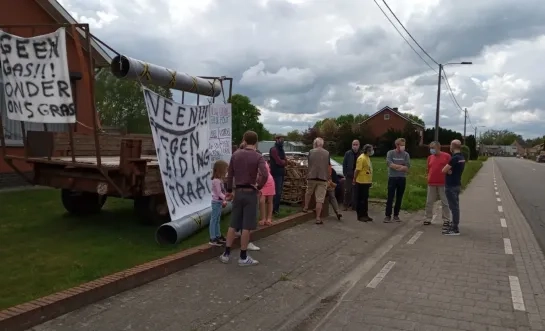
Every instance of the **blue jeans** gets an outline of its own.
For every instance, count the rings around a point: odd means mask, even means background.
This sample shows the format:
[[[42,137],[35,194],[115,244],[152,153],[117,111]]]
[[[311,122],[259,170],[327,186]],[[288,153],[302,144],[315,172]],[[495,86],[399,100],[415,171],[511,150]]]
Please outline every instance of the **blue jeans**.
[[[406,188],[406,177],[389,177],[388,180],[387,194],[387,198],[385,216],[390,217],[392,216],[392,207],[394,216],[399,216],[401,208],[404,192]],[[394,202],[394,197],[395,199],[395,205]]]
[[[273,199],[273,212],[276,213],[279,211],[281,197],[282,195],[284,179],[284,175],[275,175],[273,177],[275,185],[275,195]]]
[[[218,201],[212,201],[211,208],[211,216],[209,226],[209,230],[210,238],[211,240],[217,238],[221,236],[220,223],[222,211],[222,202]]]
[[[450,210],[452,215],[452,228],[457,231],[458,229],[460,218],[459,195],[461,191],[461,186],[445,186],[445,192]]]

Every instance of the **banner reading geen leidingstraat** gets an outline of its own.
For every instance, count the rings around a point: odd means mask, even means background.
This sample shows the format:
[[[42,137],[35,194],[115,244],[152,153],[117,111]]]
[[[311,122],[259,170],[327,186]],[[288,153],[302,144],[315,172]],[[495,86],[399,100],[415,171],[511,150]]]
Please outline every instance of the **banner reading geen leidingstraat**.
[[[29,38],[25,38],[13,35],[0,30],[0,62],[4,84],[4,94],[8,118],[12,120],[41,123],[76,123],[76,109],[73,101],[67,57],[65,28],[60,28],[52,33]]]
[[[231,104],[213,103],[210,108],[209,122],[210,130],[210,154],[212,163],[220,159],[229,162],[232,154],[232,108]]]
[[[209,105],[197,106],[183,105],[163,97],[148,89],[143,87],[145,103],[147,108],[162,179],[172,221],[176,220],[209,207],[211,202],[211,169],[209,151],[209,127],[208,123]]]

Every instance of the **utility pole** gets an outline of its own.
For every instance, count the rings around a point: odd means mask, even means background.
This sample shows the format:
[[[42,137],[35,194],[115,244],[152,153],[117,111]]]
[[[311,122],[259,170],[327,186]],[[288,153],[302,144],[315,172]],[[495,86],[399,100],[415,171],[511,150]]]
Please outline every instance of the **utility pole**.
[[[465,108],[464,111],[464,127],[463,142],[464,146],[466,143],[466,136],[467,114],[467,108]]]
[[[439,141],[439,126],[440,106],[441,86],[441,76],[443,68],[443,64],[439,64],[438,81],[437,91],[436,112],[435,124],[434,135],[434,141]]]

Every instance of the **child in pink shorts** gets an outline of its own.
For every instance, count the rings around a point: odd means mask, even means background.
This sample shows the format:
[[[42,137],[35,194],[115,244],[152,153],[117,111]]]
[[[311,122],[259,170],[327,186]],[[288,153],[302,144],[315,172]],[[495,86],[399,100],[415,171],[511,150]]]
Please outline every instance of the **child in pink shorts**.
[[[264,226],[268,226],[272,225],[272,220],[273,198],[275,195],[275,185],[274,180],[270,172],[270,168],[268,163],[266,163],[266,167],[268,172],[268,178],[266,183],[263,187],[260,192],[260,216],[261,220],[259,221],[259,225]]]

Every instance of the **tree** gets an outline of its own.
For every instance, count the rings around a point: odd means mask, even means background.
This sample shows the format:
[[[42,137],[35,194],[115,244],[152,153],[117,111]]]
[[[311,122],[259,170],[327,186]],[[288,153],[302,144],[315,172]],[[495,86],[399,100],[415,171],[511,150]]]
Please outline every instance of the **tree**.
[[[400,113],[402,114],[415,122],[422,125],[423,126],[425,126],[425,123],[419,116],[408,113]]]
[[[323,136],[324,140],[329,141],[334,140],[338,128],[336,123],[334,119],[325,119],[322,123],[321,128],[320,126],[320,131]]]
[[[122,129],[129,133],[151,133],[148,115],[140,83],[135,81],[123,80],[117,78],[107,70],[103,70],[97,74],[95,82],[96,107],[99,115],[102,126],[109,126]],[[146,87],[161,95],[172,100],[172,94],[169,88],[159,86],[151,85]]]
[[[320,130],[314,127],[310,127],[302,133],[302,143],[308,146],[312,146],[313,140],[320,136]]]
[[[543,144],[545,140],[545,134],[544,136],[531,139],[526,139],[524,142],[523,146],[525,145],[528,147],[533,147],[537,145]]]
[[[354,117],[354,122],[358,124],[361,123],[366,120],[371,116],[367,114],[359,114]]]
[[[291,141],[298,142],[302,140],[302,133],[297,130],[295,130],[288,132],[286,135],[286,140]]]
[[[256,106],[252,104],[250,99],[246,96],[239,94],[235,94],[228,100],[232,105],[232,135],[233,143],[237,144],[241,142],[244,132],[250,130],[254,131],[258,134],[259,140],[269,140],[272,138],[270,132],[264,128],[263,124],[259,121],[260,111]]]
[[[509,130],[495,130],[491,129],[483,132],[480,138],[480,143],[484,145],[510,145],[514,142],[518,140],[522,140],[521,136]]]
[[[478,158],[478,153],[476,147],[476,140],[474,135],[469,135],[471,136],[466,137],[465,143],[469,150],[470,159],[475,160]]]
[[[449,145],[452,140],[457,139],[461,141],[463,140],[463,137],[461,133],[452,130],[439,127],[439,142],[443,145]],[[435,128],[429,128],[424,131],[424,144],[428,144],[435,140],[434,139],[435,132]]]

